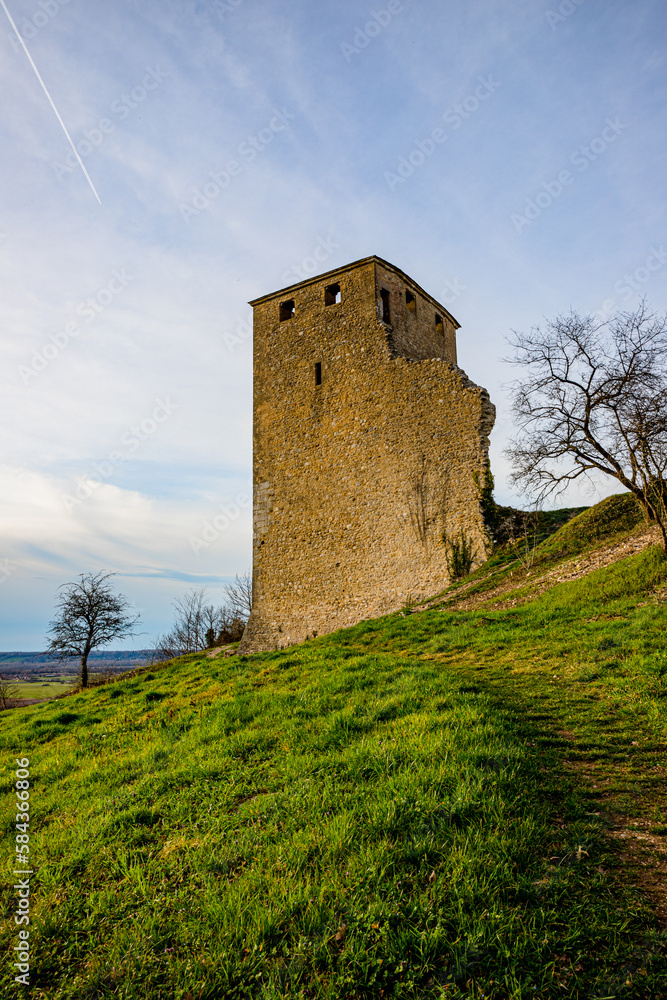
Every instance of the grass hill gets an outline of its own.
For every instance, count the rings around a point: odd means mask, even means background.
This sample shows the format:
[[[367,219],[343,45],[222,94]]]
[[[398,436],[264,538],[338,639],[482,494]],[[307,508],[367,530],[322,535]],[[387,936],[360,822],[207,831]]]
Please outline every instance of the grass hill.
[[[428,603],[281,651],[248,657],[192,655],[57,702],[1,713],[0,739],[9,761],[3,792],[12,792],[14,757],[30,756],[33,814],[30,844],[34,891],[30,929],[32,995],[48,999],[114,997],[160,1000],[231,998],[643,998],[667,998],[665,837],[667,833],[667,603],[667,568],[630,497],[605,501],[566,523],[522,563],[502,549],[481,570]],[[16,810],[9,794],[2,797],[7,880],[2,896],[5,955],[16,945],[11,865]],[[6,997],[13,987],[9,958],[1,969]]]

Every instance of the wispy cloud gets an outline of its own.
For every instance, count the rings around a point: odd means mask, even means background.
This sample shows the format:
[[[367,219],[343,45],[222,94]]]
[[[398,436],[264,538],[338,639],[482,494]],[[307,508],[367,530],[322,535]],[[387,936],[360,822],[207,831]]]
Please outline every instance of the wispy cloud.
[[[79,572],[102,567],[120,572],[127,595],[143,607],[151,634],[168,624],[171,600],[192,583],[203,580],[212,589],[250,564],[251,517],[236,499],[249,493],[252,458],[252,361],[249,299],[373,252],[390,259],[448,304],[461,324],[458,358],[473,380],[487,387],[499,410],[491,451],[499,499],[512,502],[501,448],[512,427],[506,404],[503,335],[570,307],[596,311],[612,300],[626,307],[624,274],[659,308],[667,305],[667,267],[643,281],[648,254],[665,243],[664,103],[667,14],[659,0],[585,2],[553,29],[546,14],[561,5],[454,0],[361,5],[348,0],[321,8],[278,0],[90,5],[71,1],[51,17],[31,0],[1,0],[7,22],[0,71],[3,101],[0,219],[2,365],[3,495],[0,511],[0,557],[15,567],[3,584],[0,644],[29,647],[42,635],[56,586]],[[584,171],[569,161],[617,116],[629,127]],[[178,409],[130,455],[121,440],[150,417],[158,399],[176,401]],[[517,232],[510,218],[533,201],[541,215]],[[62,500],[80,481],[89,485],[86,500],[67,511]],[[398,172],[402,157],[414,171],[391,189],[383,174]],[[475,91],[488,76],[501,85],[483,102]],[[556,198],[558,173],[566,168],[576,180]],[[235,503],[240,514],[213,538],[225,514]],[[271,129],[276,109],[290,115],[283,130]],[[353,44],[358,29],[359,50],[346,61],[340,43]],[[233,161],[244,166],[227,181],[221,172]],[[91,199],[83,167],[104,201]],[[207,533],[212,539],[195,552],[190,541]],[[187,225],[178,206],[196,209]],[[445,143],[432,138],[435,127],[447,132]]]

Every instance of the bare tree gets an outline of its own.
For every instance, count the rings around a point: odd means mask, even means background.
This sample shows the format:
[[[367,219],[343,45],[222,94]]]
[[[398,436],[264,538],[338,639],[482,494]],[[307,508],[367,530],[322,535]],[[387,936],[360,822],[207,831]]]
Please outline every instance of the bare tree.
[[[156,640],[153,659],[163,660],[208,648],[207,631],[217,628],[218,620],[215,607],[204,605],[206,589],[202,588],[198,590],[191,590],[173,603],[175,614],[174,625],[170,631]]]
[[[515,349],[514,358],[506,359],[522,369],[521,377],[513,383],[513,414],[520,431],[505,452],[513,464],[513,482],[539,501],[566,488],[568,484],[597,470],[615,479],[638,499],[648,521],[659,524],[666,554],[667,550],[667,318],[650,313],[644,302],[633,312],[622,312],[602,324],[574,312],[547,322],[545,329],[536,328],[529,334],[515,333],[510,342]]]
[[[227,601],[221,607],[205,603],[206,588],[190,591],[174,602],[175,618],[173,627],[169,632],[157,638],[152,658],[154,663],[236,641],[241,638],[252,604],[252,583],[250,574],[245,574],[226,586]]]
[[[226,585],[224,589],[227,595],[226,605],[230,612],[246,622],[252,609],[252,575],[251,571],[247,571],[242,576],[236,575],[234,582]]]
[[[50,636],[47,654],[60,659],[80,658],[80,680],[82,689],[88,686],[88,658],[92,650],[98,647],[108,645],[111,641],[136,634],[135,627],[140,615],[131,616],[129,603],[122,595],[114,594],[108,581],[115,574],[99,572],[95,574],[81,574],[79,581],[62,585],[56,604],[56,617],[49,627]]]
[[[17,687],[10,679],[0,675],[0,709],[4,710],[11,707],[11,703],[17,699],[19,691]]]
[[[506,544],[525,570],[529,570],[532,566],[535,559],[539,536],[539,530],[540,522],[538,510],[532,510],[523,512],[513,511],[499,524],[499,532],[506,537]]]

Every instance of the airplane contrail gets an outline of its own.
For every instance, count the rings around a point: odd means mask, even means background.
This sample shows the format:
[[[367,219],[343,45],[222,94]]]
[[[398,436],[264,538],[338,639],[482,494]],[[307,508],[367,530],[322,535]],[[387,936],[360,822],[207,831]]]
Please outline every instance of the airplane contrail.
[[[25,52],[28,59],[64,132],[78,162],[99,204],[102,205],[101,200],[74,144],[68,131],[43,80],[24,42],[4,1],[0,0],[0,4],[5,12],[14,31]]]

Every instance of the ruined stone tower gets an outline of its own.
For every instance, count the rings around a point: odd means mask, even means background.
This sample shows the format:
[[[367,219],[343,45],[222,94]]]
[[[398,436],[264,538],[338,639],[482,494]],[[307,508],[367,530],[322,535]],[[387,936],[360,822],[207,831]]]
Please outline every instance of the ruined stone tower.
[[[456,321],[447,310],[394,265],[373,256],[254,300],[254,467],[253,609],[240,648],[245,652],[278,648],[401,608],[412,597],[437,593],[449,582],[444,534],[457,540],[462,530],[472,542],[478,563],[485,557],[487,544],[478,489],[488,467],[488,437],[496,414],[486,391],[472,383],[456,364]]]

